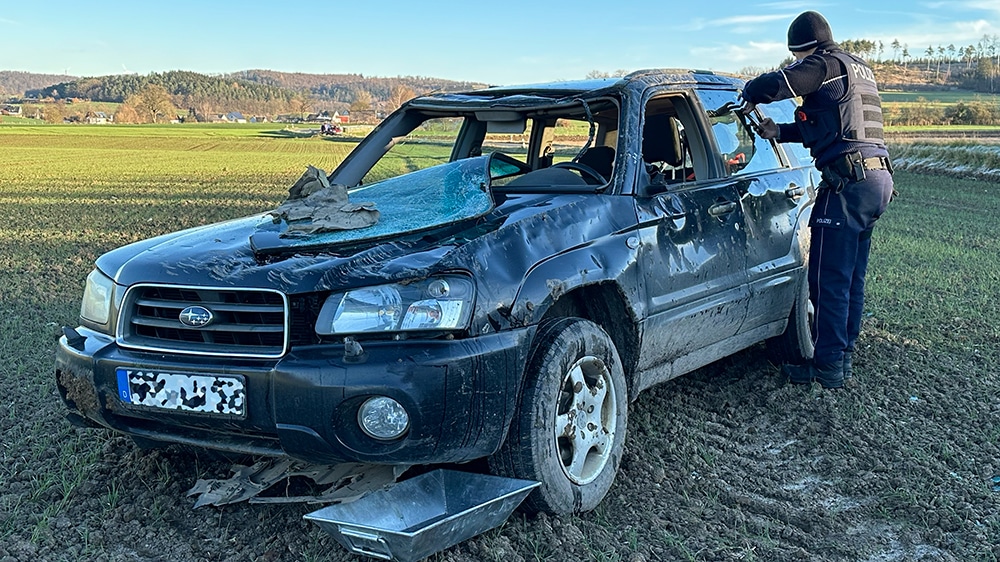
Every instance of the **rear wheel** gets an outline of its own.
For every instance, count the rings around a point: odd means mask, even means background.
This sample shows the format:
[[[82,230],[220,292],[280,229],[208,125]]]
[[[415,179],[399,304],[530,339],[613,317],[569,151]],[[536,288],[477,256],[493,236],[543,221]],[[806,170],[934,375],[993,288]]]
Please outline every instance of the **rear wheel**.
[[[621,459],[627,424],[627,391],[621,362],[615,346],[606,332],[593,322],[577,318],[566,318],[548,322],[539,328],[526,370],[524,390],[507,438],[500,451],[490,459],[491,470],[497,474],[542,482],[522,506],[529,512],[542,511],[555,514],[579,513],[591,510],[599,504],[613,483]]]
[[[809,286],[804,276],[801,280],[796,300],[792,308],[785,331],[778,336],[766,340],[766,346],[768,358],[773,364],[804,364],[813,358],[814,344],[812,338],[812,325],[814,318],[814,308],[809,298]]]

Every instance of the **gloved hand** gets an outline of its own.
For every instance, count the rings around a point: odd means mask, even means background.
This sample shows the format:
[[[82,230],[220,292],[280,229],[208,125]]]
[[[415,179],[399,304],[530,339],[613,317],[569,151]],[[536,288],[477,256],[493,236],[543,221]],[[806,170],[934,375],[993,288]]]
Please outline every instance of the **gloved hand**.
[[[765,139],[777,139],[779,135],[779,129],[777,124],[770,118],[764,118],[760,123],[757,131],[760,136]]]

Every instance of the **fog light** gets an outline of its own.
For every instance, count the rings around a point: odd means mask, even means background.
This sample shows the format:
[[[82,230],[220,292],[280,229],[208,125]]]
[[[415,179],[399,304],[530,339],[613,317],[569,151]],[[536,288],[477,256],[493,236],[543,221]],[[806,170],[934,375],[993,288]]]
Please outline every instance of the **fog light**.
[[[401,404],[389,397],[380,396],[368,399],[362,405],[358,413],[358,422],[365,434],[376,439],[387,440],[399,437],[406,431],[409,425],[409,416]]]

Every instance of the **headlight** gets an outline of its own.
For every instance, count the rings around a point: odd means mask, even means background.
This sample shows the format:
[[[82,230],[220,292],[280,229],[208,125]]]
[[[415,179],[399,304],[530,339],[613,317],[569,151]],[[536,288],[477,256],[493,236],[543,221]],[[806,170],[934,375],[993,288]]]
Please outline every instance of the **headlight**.
[[[406,331],[451,330],[464,329],[468,325],[474,301],[474,285],[470,278],[458,275],[433,277],[405,284],[391,284],[357,289],[330,295],[325,302],[317,319],[316,332],[321,335]]]
[[[80,312],[81,318],[99,325],[106,325],[109,321],[114,289],[114,281],[103,274],[99,270],[95,269],[88,275]]]

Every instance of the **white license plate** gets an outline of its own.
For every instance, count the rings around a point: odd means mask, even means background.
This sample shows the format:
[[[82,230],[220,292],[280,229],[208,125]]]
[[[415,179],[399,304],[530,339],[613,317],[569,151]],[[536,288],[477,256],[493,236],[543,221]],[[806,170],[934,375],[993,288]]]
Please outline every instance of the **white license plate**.
[[[124,368],[116,369],[119,399],[126,404],[184,412],[244,417],[246,405],[245,382],[243,376],[228,376],[168,373],[144,371]]]

